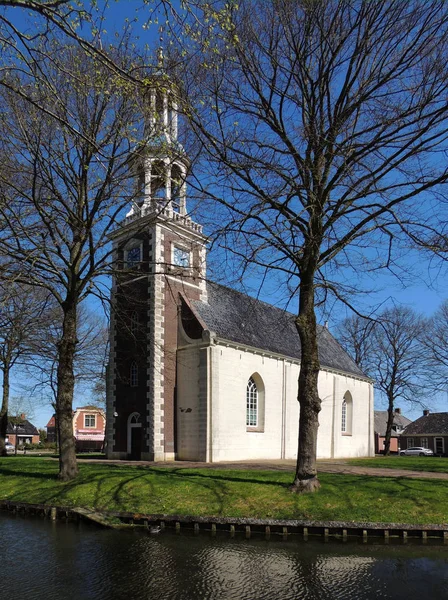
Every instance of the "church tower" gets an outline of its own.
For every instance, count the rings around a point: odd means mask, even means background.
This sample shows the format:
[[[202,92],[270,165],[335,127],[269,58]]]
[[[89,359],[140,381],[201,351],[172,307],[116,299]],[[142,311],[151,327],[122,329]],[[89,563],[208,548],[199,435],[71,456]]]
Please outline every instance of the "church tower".
[[[154,75],[147,94],[146,145],[134,155],[136,193],[130,210],[112,236],[115,274],[112,286],[112,304],[110,334],[110,353],[107,387],[107,454],[109,458],[164,461],[175,459],[176,359],[180,294],[186,299],[206,301],[206,248],[201,226],[190,218],[187,206],[187,179],[189,160],[178,138],[178,108],[176,88],[164,71],[160,57],[159,69]]]

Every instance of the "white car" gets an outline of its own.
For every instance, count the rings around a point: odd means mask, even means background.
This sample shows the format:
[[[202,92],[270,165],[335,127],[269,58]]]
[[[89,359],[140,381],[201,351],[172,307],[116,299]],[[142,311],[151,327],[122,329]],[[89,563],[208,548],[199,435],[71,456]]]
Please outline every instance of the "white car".
[[[15,452],[15,448],[14,445],[9,442],[6,442],[5,445],[6,451],[9,455],[10,454]]]
[[[427,448],[419,447],[411,447],[400,451],[400,455],[408,455],[429,456],[433,456],[434,454],[433,450]]]

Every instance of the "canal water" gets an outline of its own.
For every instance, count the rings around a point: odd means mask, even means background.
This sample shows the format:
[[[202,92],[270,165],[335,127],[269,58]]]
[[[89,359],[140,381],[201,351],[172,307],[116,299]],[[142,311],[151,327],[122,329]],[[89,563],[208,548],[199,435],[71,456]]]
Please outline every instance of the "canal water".
[[[309,599],[324,600],[341,599],[448,600],[448,547],[426,545],[366,545],[355,542],[334,542],[291,540],[229,538],[225,533],[214,538],[205,533],[196,536],[186,532],[178,535],[168,530],[156,535],[98,529],[92,526],[49,521],[0,513],[0,598],[11,600],[118,600],[122,599],[187,600],[209,599],[214,600],[296,600]]]

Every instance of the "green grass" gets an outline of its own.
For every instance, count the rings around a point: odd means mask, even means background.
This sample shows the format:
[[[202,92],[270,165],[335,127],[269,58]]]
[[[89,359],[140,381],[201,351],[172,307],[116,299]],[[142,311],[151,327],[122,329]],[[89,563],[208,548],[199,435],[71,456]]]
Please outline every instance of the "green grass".
[[[99,510],[128,511],[143,513],[212,516],[383,522],[434,524],[448,522],[448,505],[447,482],[442,480],[424,480],[387,477],[381,478],[340,474],[320,474],[322,488],[317,494],[301,496],[291,494],[288,489],[292,476],[291,472],[211,469],[192,469],[169,467],[158,468],[142,466],[79,463],[80,475],[75,481],[64,483],[57,480],[58,463],[54,459],[41,457],[15,457],[0,458],[0,500],[67,506],[81,506]]]
[[[448,458],[427,457],[413,456],[378,456],[380,457],[361,459],[351,459],[346,461],[350,465],[377,468],[383,468],[409,470],[442,473],[448,473]]]

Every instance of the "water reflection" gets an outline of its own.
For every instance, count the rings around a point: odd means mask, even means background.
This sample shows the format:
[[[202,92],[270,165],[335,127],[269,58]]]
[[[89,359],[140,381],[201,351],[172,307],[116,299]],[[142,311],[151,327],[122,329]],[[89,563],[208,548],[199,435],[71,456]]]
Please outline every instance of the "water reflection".
[[[448,598],[448,549],[443,547],[422,547],[368,546],[352,544],[326,544],[318,542],[230,539],[226,537],[211,538],[204,534],[197,536],[167,532],[154,536],[101,530],[91,527],[15,517],[0,513],[0,576],[3,596],[19,600],[124,599],[191,600],[202,599],[225,600],[370,599],[419,600]]]

